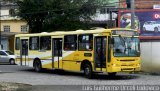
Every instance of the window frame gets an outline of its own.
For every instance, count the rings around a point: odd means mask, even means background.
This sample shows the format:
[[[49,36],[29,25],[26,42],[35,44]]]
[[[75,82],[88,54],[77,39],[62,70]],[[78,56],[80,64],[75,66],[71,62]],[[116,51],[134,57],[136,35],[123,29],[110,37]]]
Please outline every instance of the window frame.
[[[10,26],[11,25],[4,25],[3,27],[3,31],[6,32],[10,32],[11,31]]]
[[[21,32],[28,32],[28,25],[21,25]],[[26,29],[26,31],[24,31]],[[23,31],[22,31],[23,30]]]

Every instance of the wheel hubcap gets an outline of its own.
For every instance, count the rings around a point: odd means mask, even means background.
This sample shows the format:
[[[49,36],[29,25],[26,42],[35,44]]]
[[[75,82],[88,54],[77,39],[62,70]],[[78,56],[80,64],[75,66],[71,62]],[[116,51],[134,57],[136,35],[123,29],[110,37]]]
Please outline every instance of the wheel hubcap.
[[[37,65],[35,67],[37,71],[39,71],[39,67],[40,67],[39,63],[37,61]]]
[[[88,67],[86,67],[85,70],[85,74],[88,75],[90,71]]]
[[[14,60],[9,61],[12,63],[10,64],[14,64]]]

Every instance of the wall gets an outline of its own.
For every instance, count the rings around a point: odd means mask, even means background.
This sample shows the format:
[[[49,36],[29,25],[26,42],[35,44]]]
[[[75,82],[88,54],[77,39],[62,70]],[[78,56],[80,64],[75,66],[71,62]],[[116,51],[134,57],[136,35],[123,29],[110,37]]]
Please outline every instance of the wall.
[[[153,5],[158,4],[160,4],[160,0],[135,0],[135,8],[140,9],[153,9]],[[123,8],[127,8],[126,1],[127,0],[120,0],[120,7]]]
[[[154,73],[160,73],[160,41],[155,41],[151,40],[153,41],[149,40],[151,41],[141,42],[141,59],[142,67],[142,71]]]
[[[158,4],[160,4],[160,0],[135,0],[135,7],[138,9],[153,9],[153,5]]]
[[[21,25],[25,25],[28,24],[24,21],[20,20],[1,20],[1,31],[3,31],[3,26],[5,25],[9,25],[10,27],[10,32],[21,32]]]
[[[2,38],[3,38],[1,42],[3,42],[1,44],[3,45],[3,49],[5,50],[9,50],[14,51],[14,40],[13,36],[18,33],[28,33],[26,32],[21,32],[21,25],[27,25],[27,22],[22,20],[1,20],[0,22],[2,23],[0,24],[1,30],[0,31],[2,31],[1,34],[2,34]],[[9,25],[10,27],[10,32],[2,32],[4,31],[3,26],[5,25]]]

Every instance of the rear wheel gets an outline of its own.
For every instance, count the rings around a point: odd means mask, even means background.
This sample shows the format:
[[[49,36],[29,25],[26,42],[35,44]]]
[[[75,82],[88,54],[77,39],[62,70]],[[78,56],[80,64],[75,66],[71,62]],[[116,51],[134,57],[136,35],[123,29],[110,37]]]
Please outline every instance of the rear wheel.
[[[146,31],[146,29],[147,28],[143,27],[143,31]]]
[[[91,65],[87,63],[88,64],[84,64],[84,69],[83,67],[85,77],[89,79],[91,79],[93,74]]]
[[[15,64],[15,60],[14,59],[10,59],[9,62],[11,65]]]
[[[155,27],[154,30],[155,32],[159,32],[157,27]]]
[[[40,72],[42,70],[42,66],[40,61],[39,60],[35,60],[34,65],[33,63],[34,67],[34,68],[36,72]]]

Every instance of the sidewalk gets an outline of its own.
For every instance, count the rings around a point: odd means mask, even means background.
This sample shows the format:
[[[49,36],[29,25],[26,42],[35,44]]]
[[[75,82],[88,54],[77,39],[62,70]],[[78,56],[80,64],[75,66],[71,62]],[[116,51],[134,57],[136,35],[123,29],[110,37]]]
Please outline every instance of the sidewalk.
[[[33,87],[31,85],[18,83],[4,82],[0,82],[0,91],[28,91]]]

